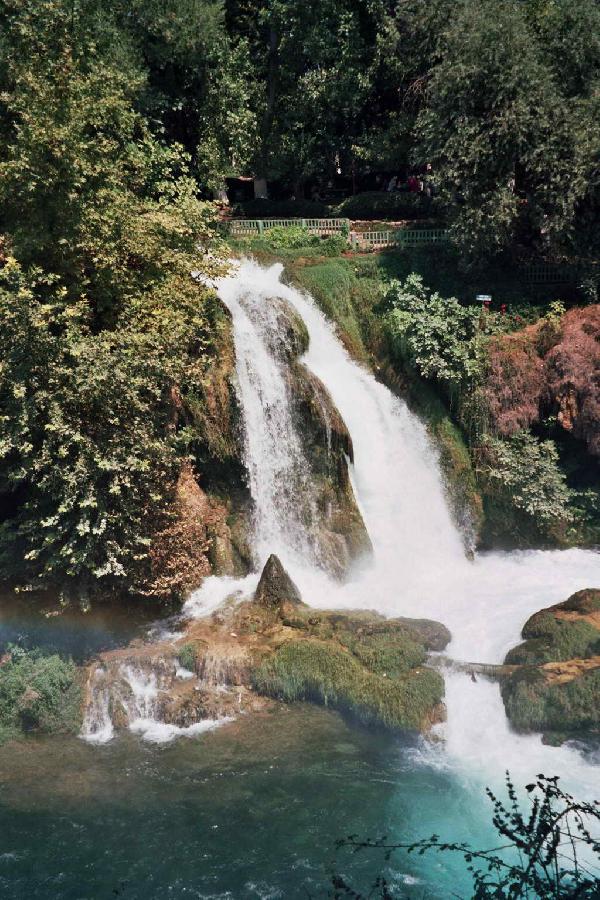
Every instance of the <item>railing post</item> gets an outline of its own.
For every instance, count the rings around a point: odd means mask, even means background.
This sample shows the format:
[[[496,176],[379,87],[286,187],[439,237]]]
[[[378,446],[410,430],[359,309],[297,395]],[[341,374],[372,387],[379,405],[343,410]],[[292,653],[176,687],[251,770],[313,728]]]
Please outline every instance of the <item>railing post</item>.
[[[263,220],[257,220],[258,228],[259,235],[262,236],[264,228],[264,224]]]

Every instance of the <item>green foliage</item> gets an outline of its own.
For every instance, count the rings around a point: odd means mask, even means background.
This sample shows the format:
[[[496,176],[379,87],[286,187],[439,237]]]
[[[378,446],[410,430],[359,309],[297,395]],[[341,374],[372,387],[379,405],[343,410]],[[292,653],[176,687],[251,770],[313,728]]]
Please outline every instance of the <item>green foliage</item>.
[[[431,214],[431,207],[426,198],[422,195],[414,193],[404,193],[381,191],[359,193],[345,199],[335,207],[334,215],[357,220],[362,219],[368,220],[375,219],[394,220],[415,219]]]
[[[280,226],[275,226],[266,230],[263,235],[260,245],[264,244],[270,249],[277,251],[283,251],[310,248],[318,251],[319,255],[328,256],[338,256],[348,247],[346,235],[330,235],[323,238],[318,235],[312,234],[308,228],[299,225],[290,227]]]
[[[484,447],[479,473],[485,484],[488,495],[500,508],[516,508],[543,536],[559,538],[573,521],[573,514],[569,507],[571,495],[563,472],[559,468],[556,447],[552,441],[539,441],[527,432],[520,432],[506,440],[487,437]]]
[[[334,645],[313,640],[287,641],[275,654],[264,661],[253,673],[253,685],[259,692],[291,701],[306,699],[329,705],[354,714],[362,721],[399,729],[419,729],[443,696],[443,680],[437,672],[426,668],[414,670],[402,678],[387,677],[382,673],[371,671],[359,663],[355,656]],[[369,662],[383,662],[375,648],[363,645],[360,650]],[[393,660],[388,654],[388,660],[392,666],[398,667],[398,656],[393,653]]]
[[[198,658],[198,646],[194,643],[188,642],[178,647],[178,657],[180,665],[185,669],[192,672],[195,672]]]
[[[257,198],[251,200],[241,201],[235,205],[233,210],[234,214],[253,219],[284,218],[325,218],[331,216],[331,209],[327,204],[304,199],[276,200]]]
[[[162,525],[180,463],[172,391],[185,395],[189,380],[201,374],[211,337],[209,291],[193,280],[192,271],[215,274],[219,269],[213,207],[197,199],[197,185],[190,175],[191,161],[180,145],[159,143],[135,105],[144,83],[127,40],[118,41],[118,19],[98,19],[96,3],[83,6],[54,2],[8,6],[7,24],[2,39],[11,52],[1,74],[3,92],[0,113],[0,195],[4,236],[0,261],[0,335],[5,351],[0,369],[0,494],[4,511],[0,523],[0,571],[3,577],[85,586],[99,581],[105,588],[130,588],[144,580],[153,532]]]
[[[37,651],[25,651],[16,647],[8,647],[9,658],[0,667],[0,742],[33,730],[51,733],[76,733],[81,723],[81,689],[76,678],[76,668],[72,662],[64,660],[57,655],[46,656]]]
[[[319,244],[320,238],[316,235],[312,235],[308,229],[300,225],[290,227],[276,226],[266,230],[263,237],[274,250],[288,249],[294,249]]]
[[[386,304],[389,308],[387,322],[392,348],[411,363],[424,378],[436,380],[450,387],[467,388],[476,381],[482,372],[483,358],[480,330],[480,309],[464,306],[455,298],[444,298],[426,287],[421,277],[413,274],[408,277],[405,282],[394,281],[390,284],[386,297]]]

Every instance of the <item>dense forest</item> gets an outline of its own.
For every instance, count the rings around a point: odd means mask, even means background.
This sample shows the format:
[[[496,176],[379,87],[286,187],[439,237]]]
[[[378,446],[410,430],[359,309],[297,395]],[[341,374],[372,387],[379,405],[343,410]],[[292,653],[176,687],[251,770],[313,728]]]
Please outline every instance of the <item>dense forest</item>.
[[[541,259],[577,270],[577,304],[591,303],[584,325],[560,307],[539,309],[539,322],[516,349],[541,376],[534,377],[534,401],[563,383],[569,333],[581,330],[597,343],[600,231],[600,4],[593,0],[395,0],[129,0],[3,0],[0,4],[0,477],[0,573],[6,581],[151,591],[160,535],[171,534],[177,483],[190,459],[198,469],[219,444],[202,414],[208,371],[219,353],[224,313],[203,277],[222,273],[229,252],[216,198],[228,177],[264,177],[278,199],[311,205],[323,184],[346,186],[350,204],[398,172],[426,172],[431,189],[429,216],[449,226],[463,276],[500,263],[508,271],[521,260]],[[389,283],[381,309],[392,351],[439,391],[457,426],[468,437],[478,426],[474,403],[486,397],[496,425],[481,466],[489,478],[521,496],[521,512],[541,512],[541,533],[566,531],[591,496],[564,513],[569,488],[556,465],[557,453],[534,410],[516,409],[517,397],[500,397],[496,387],[507,359],[497,337],[483,375],[476,311],[455,300],[450,305],[415,278]],[[598,455],[598,398],[581,383],[581,413],[572,430],[578,451]],[[529,494],[518,459],[550,486],[541,500]]]

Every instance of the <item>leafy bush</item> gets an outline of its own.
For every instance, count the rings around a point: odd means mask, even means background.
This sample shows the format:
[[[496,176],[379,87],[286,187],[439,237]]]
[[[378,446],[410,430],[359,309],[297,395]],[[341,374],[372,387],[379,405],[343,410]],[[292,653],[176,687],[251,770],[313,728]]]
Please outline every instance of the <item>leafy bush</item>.
[[[311,234],[307,228],[298,225],[289,227],[283,226],[275,226],[264,231],[263,237],[273,249],[279,250],[284,249],[292,249],[319,244],[320,238],[316,235]]]
[[[571,493],[566,483],[566,479],[558,464],[558,454],[553,441],[539,441],[530,433],[523,431],[506,440],[487,437],[481,452],[479,473],[483,480],[489,497],[501,507],[512,507],[521,513],[545,536],[560,537],[573,520],[573,514],[569,507]]]
[[[412,274],[404,282],[396,281],[391,282],[385,300],[388,307],[387,324],[392,346],[401,357],[408,360],[424,378],[436,380],[450,386],[465,388],[473,384],[482,373],[483,357],[480,329],[480,309],[464,306],[455,298],[445,298],[427,288],[420,276]]]
[[[275,226],[265,231],[262,237],[262,241],[266,242],[272,249],[281,251],[305,248],[315,248],[324,256],[338,256],[349,247],[345,235],[338,234],[322,237],[311,233],[307,228],[300,226]]]
[[[121,328],[94,332],[87,304],[61,305],[59,293],[52,304],[41,304],[32,284],[12,262],[0,270],[0,338],[6,350],[0,375],[0,489],[5,505],[4,521],[0,524],[0,567],[4,575],[46,582],[103,582],[107,587],[132,584],[142,571],[154,530],[158,527],[179,469],[170,427],[170,385],[185,382],[190,353],[205,342],[206,322],[198,305],[199,293],[193,282],[164,297],[161,291],[131,300],[129,310],[120,317]]]
[[[399,850],[422,855],[428,852],[440,854],[456,854],[462,858],[473,882],[472,900],[521,900],[527,898],[544,900],[597,900],[599,883],[597,876],[600,847],[597,840],[597,827],[600,822],[600,804],[596,801],[577,801],[558,786],[559,778],[537,774],[535,782],[524,786],[528,794],[528,809],[522,809],[515,785],[506,772],[507,801],[502,801],[487,787],[486,792],[493,808],[492,821],[497,835],[492,848],[479,848],[463,842],[446,842],[437,835],[411,843],[391,843],[386,836],[363,840],[354,835],[337,841],[337,847],[349,847],[354,853],[367,849],[382,853],[386,862]],[[383,874],[378,875],[367,894],[360,893],[341,876],[336,874],[332,879],[336,898],[346,897],[356,900],[378,897],[382,900],[392,900],[391,886]]]
[[[10,658],[0,667],[0,742],[28,731],[35,730],[51,733],[73,733],[78,730],[81,720],[81,689],[76,678],[77,670],[73,663],[55,655],[46,656],[35,650],[27,651],[14,647],[9,649]]]

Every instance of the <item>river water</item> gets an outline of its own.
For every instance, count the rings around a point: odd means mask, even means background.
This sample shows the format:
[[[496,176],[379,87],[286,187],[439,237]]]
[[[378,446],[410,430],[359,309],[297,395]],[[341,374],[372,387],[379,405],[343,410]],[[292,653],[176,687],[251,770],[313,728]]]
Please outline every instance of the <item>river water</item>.
[[[493,840],[484,785],[500,790],[506,768],[520,787],[539,772],[561,775],[567,788],[582,797],[600,796],[600,772],[595,755],[576,746],[546,747],[538,736],[516,736],[508,727],[497,684],[452,673],[446,677],[447,720],[436,741],[412,741],[365,730],[328,711],[299,706],[159,746],[127,734],[98,747],[76,739],[31,739],[15,753],[14,745],[0,749],[0,896],[79,898],[291,897],[324,896],[332,870],[345,873],[362,889],[385,863],[371,854],[335,855],[335,840],[349,833],[375,837],[383,833],[405,840],[436,834],[481,845]],[[254,505],[254,550],[257,573],[270,552],[278,553],[309,604],[320,607],[367,607],[391,615],[430,617],[446,623],[453,635],[448,654],[461,661],[499,662],[519,638],[521,626],[533,611],[561,600],[579,588],[600,586],[600,554],[581,550],[482,554],[469,561],[449,510],[436,455],[423,424],[369,372],[350,359],[331,326],[310,298],[281,283],[281,269],[246,262],[217,288],[233,316],[239,396],[244,418],[246,465]],[[308,468],[290,411],[273,298],[291,303],[308,328],[311,343],[303,361],[326,385],[351,434],[355,454],[349,475],[374,548],[373,557],[357,565],[344,585],[332,580],[319,568],[306,517],[318,513],[306,502],[299,518],[297,500],[309,491]],[[469,896],[469,877],[458,859],[398,857],[386,870],[400,897]],[[187,615],[201,615],[217,607],[232,590],[252,591],[258,575],[239,580],[211,578],[187,603]]]

